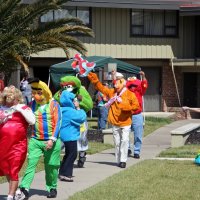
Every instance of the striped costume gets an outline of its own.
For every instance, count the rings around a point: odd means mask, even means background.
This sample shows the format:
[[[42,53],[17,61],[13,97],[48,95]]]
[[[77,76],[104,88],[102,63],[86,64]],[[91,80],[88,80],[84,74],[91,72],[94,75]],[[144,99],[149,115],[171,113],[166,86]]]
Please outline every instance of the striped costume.
[[[52,189],[56,189],[57,185],[58,169],[60,165],[60,147],[61,149],[60,138],[58,140],[61,123],[61,112],[59,104],[54,100],[50,100],[49,103],[43,105],[37,104],[35,100],[31,103],[31,107],[34,113],[36,118],[36,122],[34,126],[33,126],[31,139],[29,140],[28,151],[28,165],[24,176],[20,185],[20,188],[25,188],[29,190],[34,177],[35,169],[39,160],[42,155],[44,155],[45,172],[46,174],[45,178],[46,180],[46,188],[48,192]],[[49,139],[55,141],[52,149],[46,150],[46,144]]]

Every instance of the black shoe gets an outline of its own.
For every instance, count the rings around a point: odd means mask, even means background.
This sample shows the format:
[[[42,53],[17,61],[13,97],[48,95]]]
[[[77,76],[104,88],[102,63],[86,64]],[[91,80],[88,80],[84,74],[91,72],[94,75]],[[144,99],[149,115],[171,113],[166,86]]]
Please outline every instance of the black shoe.
[[[47,194],[47,198],[56,198],[57,194],[57,190],[55,189],[51,189],[48,195]]]
[[[134,157],[136,159],[140,159],[140,155],[138,154],[134,154],[133,158]]]
[[[129,148],[128,150],[128,155],[129,157],[132,153],[132,152]]]
[[[126,162],[120,162],[119,165],[119,167],[124,168],[126,168]]]
[[[78,160],[77,165],[79,168],[83,168],[84,164],[85,163],[80,160]]]

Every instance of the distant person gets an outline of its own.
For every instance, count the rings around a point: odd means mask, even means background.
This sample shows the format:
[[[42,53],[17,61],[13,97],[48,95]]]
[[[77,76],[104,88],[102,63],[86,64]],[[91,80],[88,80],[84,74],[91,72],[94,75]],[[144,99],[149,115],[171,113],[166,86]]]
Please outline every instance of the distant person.
[[[140,80],[135,77],[128,78],[126,85],[129,90],[133,92],[136,96],[138,100],[140,106],[137,110],[133,112],[132,119],[132,124],[131,128],[133,132],[134,136],[134,149],[133,147],[134,158],[139,159],[140,157],[141,148],[142,144],[142,139],[144,130],[143,125],[144,127],[144,122],[142,113],[143,109],[143,96],[145,93],[148,86],[148,84],[147,80],[143,71],[140,71],[141,79],[143,80]],[[131,154],[131,150],[129,146],[129,154]]]
[[[28,74],[29,73],[25,72],[25,76],[23,78],[20,83],[20,89],[24,98],[25,103],[28,105],[29,105],[30,101],[31,103],[32,97],[32,93],[30,84],[28,82]]]
[[[99,91],[98,91],[96,95],[97,105],[98,121],[98,130],[101,130],[106,129],[107,120],[108,114],[108,109],[105,105],[108,101],[108,97],[104,94]],[[104,86],[108,86],[108,84],[107,83],[103,83]]]

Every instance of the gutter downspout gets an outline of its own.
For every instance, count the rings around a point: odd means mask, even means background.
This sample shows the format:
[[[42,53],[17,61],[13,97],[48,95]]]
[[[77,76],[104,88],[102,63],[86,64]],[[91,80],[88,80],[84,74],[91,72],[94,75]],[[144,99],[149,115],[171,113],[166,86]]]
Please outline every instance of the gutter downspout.
[[[171,63],[172,71],[175,84],[176,91],[179,103],[179,106],[182,107],[181,105],[180,96],[178,91],[178,87],[175,74],[174,70],[174,66],[173,59],[172,57],[170,61],[171,61]]]
[[[142,106],[143,120],[143,126],[145,126],[145,114],[144,101],[144,96],[142,94]],[[140,74],[140,80],[142,80],[142,76]]]

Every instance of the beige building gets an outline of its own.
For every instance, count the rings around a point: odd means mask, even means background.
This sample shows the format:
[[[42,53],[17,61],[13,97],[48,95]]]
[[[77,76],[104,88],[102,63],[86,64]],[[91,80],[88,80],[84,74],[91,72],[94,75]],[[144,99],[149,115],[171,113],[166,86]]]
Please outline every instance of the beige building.
[[[126,0],[122,1],[116,0],[74,0],[68,2],[65,9],[57,11],[52,11],[41,17],[40,22],[41,23],[61,17],[66,17],[75,16],[80,18],[90,27],[94,30],[95,37],[91,38],[83,36],[79,37],[84,43],[88,50],[88,56],[110,56],[124,61],[140,67],[145,72],[149,82],[149,88],[145,96],[145,111],[172,111],[176,108],[185,105],[195,107],[200,107],[200,63],[198,58],[200,58],[200,4],[196,1],[188,1],[184,0],[180,1],[158,0],[153,1],[149,0]],[[66,60],[64,52],[59,49],[51,49],[53,50],[38,53],[37,55],[32,55],[30,62],[31,71],[33,75],[47,81],[49,68],[52,65]],[[70,55],[73,57],[75,52]]]

